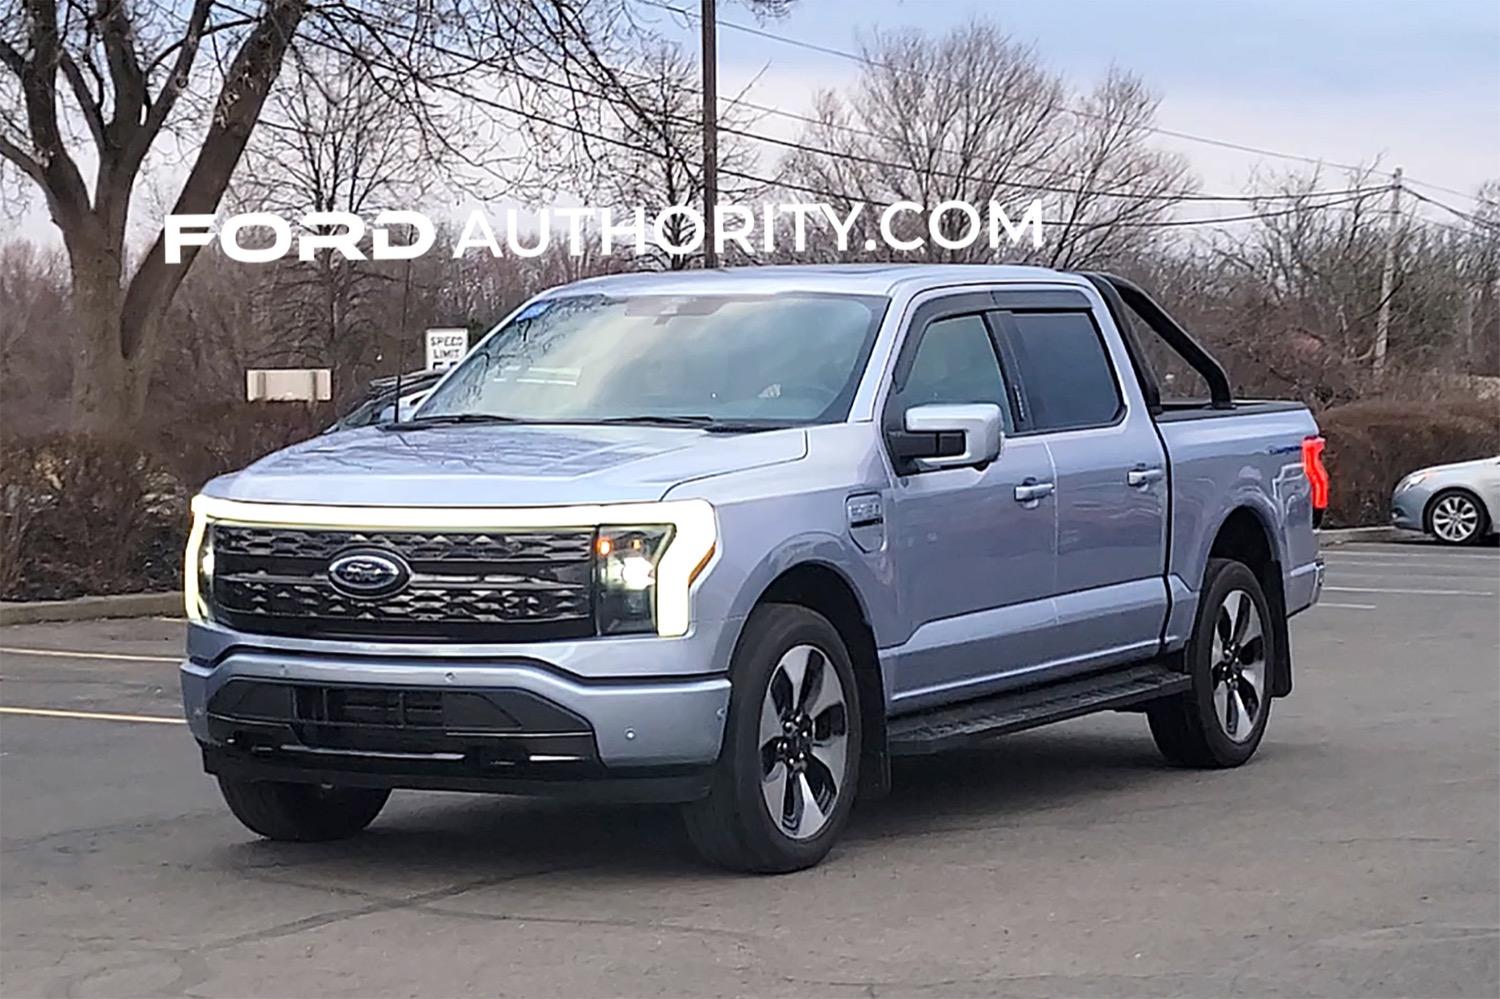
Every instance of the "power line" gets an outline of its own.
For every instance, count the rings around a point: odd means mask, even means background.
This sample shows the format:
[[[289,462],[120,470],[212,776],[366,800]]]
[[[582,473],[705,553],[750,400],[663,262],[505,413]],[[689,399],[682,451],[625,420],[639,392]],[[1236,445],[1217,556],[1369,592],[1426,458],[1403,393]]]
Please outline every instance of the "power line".
[[[1460,210],[1440,200],[1424,195],[1420,192],[1408,190],[1408,193],[1414,198],[1420,201],[1437,207],[1475,226],[1493,231],[1500,232],[1500,223],[1477,216]]]
[[[1145,229],[1207,226],[1275,218],[1310,210],[1322,210],[1363,200],[1370,190],[1379,191],[1389,187],[1378,187],[1305,195],[1315,197],[1346,193],[1352,195],[1336,200],[1305,204],[1273,212],[1261,212],[1201,219],[1183,219],[1136,221],[1115,220],[1082,225],[1086,231],[1109,226]],[[510,106],[465,90],[450,83],[427,78],[421,84],[488,107],[611,145],[650,156],[660,156],[661,150],[591,130],[570,122],[559,121],[537,113]],[[771,178],[733,169],[721,168],[719,173],[765,187],[780,187],[841,201],[888,208],[900,202],[887,202],[854,195],[848,192],[815,187],[779,178]],[[308,38],[311,44],[341,54],[348,52],[318,38]],[[439,51],[473,61],[474,55],[435,47]],[[1079,223],[1043,219],[1043,225],[1071,226]],[[367,56],[368,63],[387,69],[396,68]],[[816,151],[835,156],[848,156]]]
[[[1224,195],[1190,192],[1150,192],[1066,187],[933,169],[922,171],[910,164],[853,153],[834,151],[737,127],[719,124],[719,132],[807,153],[903,171],[923,172],[928,176],[967,181],[1020,190],[1086,197],[1103,197],[1174,203],[1182,201],[1250,203],[1269,200],[1298,200],[1310,195],[1302,194]],[[610,102],[610,96],[597,90],[585,89],[572,82],[559,81],[511,66],[507,73],[540,85],[565,89],[575,95]],[[1311,196],[1377,193],[1386,189],[1385,184],[1317,192],[1311,192]],[[697,119],[664,111],[656,117],[695,128],[700,124]],[[474,61],[473,55],[439,45],[429,40],[424,42],[440,53]],[[818,120],[762,105],[752,105],[769,112],[786,114],[812,123]],[[657,78],[637,73],[620,73],[643,82],[659,82]],[[362,14],[358,20],[373,19],[395,28],[395,22]],[[895,139],[872,132],[863,133],[889,142]],[[950,150],[938,150],[949,155],[955,155]]]
[[[1368,173],[1367,167],[1333,161],[1325,158],[1285,152],[1181,131],[1145,123],[1132,122],[1060,104],[1059,110],[1075,116],[1197,143],[1273,158],[1335,168],[1356,173]],[[740,24],[719,18],[716,23],[720,26],[787,45],[840,58],[867,66],[910,75],[922,75],[906,68],[879,61],[857,53],[782,35],[749,25]],[[1407,182],[1499,207],[1500,203],[1475,194],[1470,194],[1429,182],[1407,178]],[[687,19],[697,18],[696,12],[659,0],[640,0],[642,4],[673,12]],[[1214,200],[1246,200],[1224,198]],[[950,82],[963,84],[949,77]]]
[[[721,103],[740,106],[774,116],[892,143],[900,142],[897,137],[840,122],[819,118],[774,106],[751,101],[744,98],[719,97]],[[1268,200],[1295,200],[1306,195],[1272,193],[1247,195],[1186,193],[1159,196],[1162,200],[1243,203]],[[794,145],[787,141],[760,133],[741,130],[736,132],[729,126],[720,125],[719,130],[760,141],[783,145]],[[1024,165],[1023,169],[1049,176],[1083,178],[1085,174]],[[1384,190],[1385,184],[1361,188],[1346,188],[1318,193],[1335,194]],[[621,75],[634,78],[642,82],[656,82],[656,78],[622,71]],[[1034,189],[1072,194],[1069,190],[1037,184]],[[956,156],[961,154],[949,149],[932,150],[939,155]],[[1003,186],[1028,187],[1020,182],[1002,181],[997,183]],[[818,148],[820,154],[850,158],[852,154],[837,154]],[[1153,197],[1149,195],[1120,192],[1120,196]],[[685,87],[689,93],[700,93],[689,87]],[[989,182],[988,178],[971,178]]]
[[[1221,195],[1190,192],[1147,192],[1064,187],[938,170],[927,170],[928,175],[1022,190],[1087,197],[1120,198],[1171,203],[1182,201],[1250,203],[1272,200],[1295,201],[1310,195],[1296,194]],[[815,154],[894,169],[921,172],[909,164],[844,152],[840,153],[744,129],[720,125],[718,131],[748,139]],[[582,88],[572,82],[559,81],[510,66],[507,73],[537,84],[566,89],[573,95],[614,103],[609,94]],[[420,41],[440,53],[473,62],[480,62],[474,55],[441,45],[432,40],[406,35],[401,40]],[[1310,193],[1315,196],[1374,193],[1386,190],[1385,184],[1365,187],[1353,187]],[[362,13],[346,19],[355,24],[370,21],[382,23],[388,28],[406,27],[387,18]],[[771,107],[735,100],[749,106],[815,123],[819,120]],[[701,123],[696,119],[663,111],[658,117],[697,128]],[[632,77],[642,82],[660,82],[658,77],[611,69],[612,74]],[[698,19],[697,14],[653,0],[642,1]],[[895,139],[873,132],[862,133],[891,143]],[[954,155],[950,150],[936,150],[949,155]],[[685,86],[688,92],[702,93]],[[1114,120],[1103,116],[1095,116],[1107,121]],[[726,23],[715,18],[715,24]]]
[[[1406,178],[1408,184],[1413,184],[1443,193],[1454,195],[1477,203],[1500,208],[1500,201],[1490,199],[1476,193],[1469,193],[1453,188],[1425,181],[1412,179]]]
[[[1131,122],[1109,116],[1059,104],[1058,109],[1074,116],[1181,139],[1255,154],[1360,172],[1366,168],[1350,164],[1344,164],[1321,158],[1282,152],[1184,132],[1144,123]],[[721,18],[718,22],[720,26],[795,47],[837,57],[871,67],[912,76],[924,76],[915,71],[849,51],[785,36],[751,26],[728,21]],[[696,18],[696,13],[660,0],[639,0],[643,4],[674,12],[688,19]],[[944,77],[955,84],[963,85],[963,81]]]

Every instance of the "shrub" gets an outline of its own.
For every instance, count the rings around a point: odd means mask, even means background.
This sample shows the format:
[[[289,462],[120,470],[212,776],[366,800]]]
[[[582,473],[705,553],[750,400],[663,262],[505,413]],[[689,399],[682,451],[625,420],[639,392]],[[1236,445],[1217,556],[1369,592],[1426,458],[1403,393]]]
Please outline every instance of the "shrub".
[[[327,405],[309,406],[292,403],[257,403],[235,402],[196,407],[185,419],[175,419],[148,429],[152,452],[158,455],[190,495],[215,476],[242,468],[263,456],[288,445],[315,436],[336,419],[336,412]]]
[[[128,440],[64,434],[0,441],[0,599],[62,599],[80,595],[170,589],[180,586],[181,558],[189,521],[187,499],[213,476],[241,468],[267,453],[316,434],[335,418],[328,407],[237,403],[208,407],[144,430],[139,444]]]
[[[52,435],[6,446],[0,458],[0,542],[4,547],[5,567],[0,573],[0,597],[36,599],[65,598],[82,594],[169,588],[176,585],[177,561],[159,551],[180,528],[174,530],[173,519],[181,520],[181,502],[174,480],[140,448],[126,441],[79,435]]]
[[[1500,452],[1500,409],[1494,401],[1464,399],[1415,402],[1408,401],[1370,400],[1330,408],[1319,415],[1319,423],[1328,442],[1326,460],[1332,482],[1327,524],[1334,527],[1388,524],[1390,493],[1405,474],[1422,467],[1495,455]]]

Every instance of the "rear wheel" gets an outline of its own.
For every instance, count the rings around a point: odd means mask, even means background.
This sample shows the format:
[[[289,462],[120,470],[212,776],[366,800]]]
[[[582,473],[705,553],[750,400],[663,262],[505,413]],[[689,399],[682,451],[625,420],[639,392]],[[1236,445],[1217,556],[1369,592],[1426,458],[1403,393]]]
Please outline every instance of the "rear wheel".
[[[1476,497],[1464,490],[1450,489],[1437,494],[1429,504],[1426,518],[1428,529],[1440,543],[1452,545],[1467,545],[1475,543],[1482,535],[1488,526],[1486,512]]]
[[[1206,583],[1193,634],[1183,655],[1193,684],[1188,691],[1148,707],[1148,721],[1158,748],[1171,763],[1187,766],[1217,768],[1239,766],[1254,754],[1263,736],[1271,708],[1269,666],[1276,661],[1276,628],[1258,578],[1245,564],[1233,560],[1213,559],[1209,564]]]
[[[389,797],[389,789],[342,788],[311,784],[263,781],[243,781],[219,777],[221,794],[235,817],[250,830],[272,840],[312,842],[347,838],[363,830],[380,812]]]
[[[723,745],[708,798],[684,807],[685,822],[691,840],[706,860],[731,869],[764,873],[787,872],[813,866],[828,853],[847,821],[857,785],[861,737],[857,691],[848,651],[834,626],[823,616],[800,606],[771,604],[758,608],[749,618],[731,665],[733,686]]]

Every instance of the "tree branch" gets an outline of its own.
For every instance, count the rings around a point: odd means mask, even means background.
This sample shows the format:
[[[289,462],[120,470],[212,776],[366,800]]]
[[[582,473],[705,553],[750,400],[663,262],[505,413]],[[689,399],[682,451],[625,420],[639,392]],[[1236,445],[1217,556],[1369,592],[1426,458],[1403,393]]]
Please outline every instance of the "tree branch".
[[[40,186],[45,186],[45,180],[42,167],[23,150],[5,137],[0,135],[0,155],[9,160],[35,181]]]
[[[40,175],[32,174],[44,191],[53,217],[63,232],[65,241],[74,242],[83,235],[89,208],[89,195],[81,175],[66,148],[58,126],[56,107],[56,74],[61,52],[56,19],[56,8],[50,0],[28,0],[32,57],[28,62],[7,45],[5,60],[20,77],[35,160]]]
[[[213,2],[213,0],[196,0],[171,72],[155,101],[151,104],[144,127],[138,134],[132,152],[143,156],[161,129],[181,93],[185,88]]]
[[[306,0],[268,0],[266,12],[245,40],[226,74],[211,124],[173,210],[174,214],[213,213],[242,155],[292,39],[306,10]],[[122,352],[129,358],[137,351],[147,330],[160,319],[200,248],[188,247],[180,264],[170,265],[165,262],[164,232],[159,234],[129,285],[124,304],[121,331]]]
[[[106,144],[105,133],[105,125],[99,100],[89,88],[77,63],[65,50],[59,54],[59,62],[98,149],[103,153]]]

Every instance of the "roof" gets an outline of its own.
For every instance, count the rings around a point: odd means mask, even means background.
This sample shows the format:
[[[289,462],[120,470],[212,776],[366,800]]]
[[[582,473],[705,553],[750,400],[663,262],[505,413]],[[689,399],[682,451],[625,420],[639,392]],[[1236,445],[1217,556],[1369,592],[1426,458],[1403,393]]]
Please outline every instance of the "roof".
[[[567,290],[622,294],[764,294],[793,291],[814,291],[888,295],[903,285],[938,287],[967,283],[1037,282],[1085,284],[1077,275],[1041,267],[1009,265],[929,264],[831,264],[827,265],[771,265],[660,272],[639,272],[590,278],[563,286]]]

